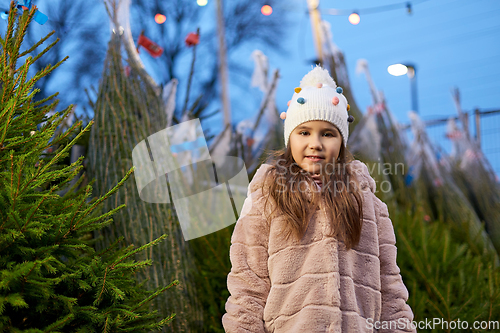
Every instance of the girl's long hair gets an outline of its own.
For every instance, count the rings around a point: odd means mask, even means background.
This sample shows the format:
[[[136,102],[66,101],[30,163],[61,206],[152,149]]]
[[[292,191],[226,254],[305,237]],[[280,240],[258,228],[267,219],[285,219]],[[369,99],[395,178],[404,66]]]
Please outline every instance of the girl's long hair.
[[[305,189],[308,185],[312,189],[316,188],[313,179],[293,160],[290,143],[287,148],[269,152],[267,162],[273,166],[267,170],[262,185],[263,193],[268,193],[265,203],[265,208],[271,196],[277,206],[272,215],[267,217],[270,222],[276,214],[284,217],[288,227],[284,234],[288,240],[292,235],[298,242],[305,235],[311,215],[317,210],[321,198],[325,198],[326,212],[330,218],[332,236],[343,242],[348,250],[357,245],[360,238],[363,214],[362,195],[356,179],[351,170],[350,162],[354,159],[351,153],[341,145],[339,160],[334,163],[327,163],[325,170],[321,173],[322,183],[321,190],[311,190],[312,197],[310,203]],[[272,177],[270,181],[266,181],[267,177]]]

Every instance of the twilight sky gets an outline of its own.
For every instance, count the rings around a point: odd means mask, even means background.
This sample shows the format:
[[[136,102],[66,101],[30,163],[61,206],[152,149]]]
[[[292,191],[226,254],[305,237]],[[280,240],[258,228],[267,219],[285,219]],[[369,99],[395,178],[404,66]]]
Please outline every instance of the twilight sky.
[[[408,112],[411,108],[410,82],[407,76],[394,77],[387,72],[387,66],[401,62],[414,63],[417,69],[419,113],[423,120],[427,120],[457,115],[450,91],[454,87],[458,87],[461,93],[462,107],[464,111],[500,109],[500,1],[490,0],[443,0],[413,1],[413,12],[409,16],[405,8],[363,15],[363,9],[406,2],[394,0],[355,0],[347,1],[321,0],[319,5],[323,20],[330,22],[334,42],[345,54],[351,84],[357,104],[364,113],[371,102],[371,97],[365,76],[355,74],[357,59],[367,59],[376,87],[384,92],[390,108],[399,122],[409,123]],[[277,97],[277,105],[280,111],[286,111],[286,104],[302,77],[312,67],[307,61],[314,58],[316,53],[313,42],[309,17],[306,13],[307,5],[305,0],[289,0],[274,8],[275,12],[282,10],[293,11],[293,20],[286,43],[287,54],[268,54],[271,68],[279,68],[281,73]],[[496,171],[500,175],[500,114],[484,117],[481,123],[484,132],[482,147]],[[347,16],[333,16],[324,14],[331,8],[349,10],[359,10],[361,19],[358,25],[349,24]],[[443,136],[445,127],[430,130],[431,137],[440,142],[448,151],[451,147],[450,141]],[[471,130],[474,135],[474,119],[470,117]]]
[[[365,76],[355,74],[357,59],[367,59],[375,86],[384,92],[389,107],[398,121],[405,124],[409,123],[408,112],[411,107],[410,83],[407,76],[393,77],[387,71],[387,66],[401,62],[416,64],[417,73],[419,113],[423,121],[457,115],[450,91],[454,87],[460,88],[463,110],[471,112],[476,108],[483,110],[500,110],[500,0],[413,0],[411,16],[404,7],[405,1],[397,0],[319,0],[319,7],[323,19],[330,23],[334,42],[344,53],[356,103],[364,113],[371,104],[371,97]],[[229,61],[253,70],[252,51],[258,48],[268,55],[270,70],[279,69],[281,75],[275,100],[280,113],[286,110],[286,104],[301,79],[311,68],[311,61],[316,58],[306,0],[275,0],[273,18],[285,16],[288,22],[282,22],[287,28],[285,40],[276,40],[285,51],[279,52],[256,45],[246,45],[233,54]],[[249,86],[251,78],[230,72],[230,90],[233,125],[242,120],[254,118],[262,98],[262,92]],[[482,149],[500,176],[500,114],[482,118]],[[202,13],[200,25],[202,33],[215,29],[215,0],[208,0],[208,5],[200,8]],[[447,150],[451,151],[451,142],[444,137],[445,126],[429,128],[430,136]],[[349,24],[347,15],[339,16],[327,15],[329,9],[339,9],[347,12],[358,10],[362,19],[358,25]],[[158,59],[154,59],[142,51],[141,56],[148,71],[158,83],[165,83],[155,69]],[[104,20],[103,29],[110,29],[101,0],[90,0],[94,3],[99,2],[94,19]],[[212,133],[217,133],[222,122],[220,116],[215,116],[205,123],[212,128]],[[400,3],[401,8],[369,14],[365,10]],[[191,59],[191,51],[186,49],[183,61],[187,73]],[[182,101],[185,82],[180,81],[177,102]],[[203,68],[202,56],[197,58],[197,74],[202,74]],[[471,133],[475,135],[474,120],[470,117]],[[36,1],[43,13],[45,1]],[[134,26],[134,12],[131,12],[131,25]],[[66,71],[74,58],[70,55]],[[39,26],[42,31],[48,30],[47,26]]]
[[[500,69],[498,65],[500,60],[500,1],[488,0],[471,1],[461,0],[430,0],[422,2],[414,2],[412,15],[407,15],[405,8],[379,13],[361,15],[361,22],[355,26],[349,23],[346,16],[332,16],[323,14],[322,18],[331,24],[334,42],[345,54],[351,82],[357,103],[363,111],[372,103],[365,76],[355,74],[356,61],[362,57],[368,61],[373,79],[378,88],[384,91],[390,107],[399,121],[408,123],[407,111],[411,108],[410,85],[408,76],[394,77],[387,72],[387,67],[393,63],[404,62],[414,63],[417,67],[417,78],[420,115],[424,120],[457,114],[449,91],[453,87],[459,87],[462,97],[463,110],[484,109],[500,109]],[[286,92],[292,90],[309,67],[304,60],[315,57],[315,51],[312,43],[310,23],[306,15],[298,12],[295,31],[290,33],[289,55],[269,59],[272,67],[280,67],[282,74],[278,98],[285,102],[289,99]],[[380,0],[375,2],[366,0],[338,1],[322,0],[319,7],[323,12],[330,8],[362,10],[369,7],[400,3],[393,0]],[[306,9],[306,1],[292,0],[299,7]],[[305,45],[303,49],[299,48],[299,44]]]

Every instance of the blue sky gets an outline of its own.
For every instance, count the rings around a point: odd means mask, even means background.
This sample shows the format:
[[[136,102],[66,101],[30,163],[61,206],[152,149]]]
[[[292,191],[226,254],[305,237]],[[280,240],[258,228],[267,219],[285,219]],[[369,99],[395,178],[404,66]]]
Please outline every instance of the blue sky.
[[[411,108],[410,82],[407,76],[396,77],[389,74],[386,69],[391,64],[403,62],[415,63],[417,70],[419,113],[423,120],[427,120],[458,115],[451,96],[451,88],[460,88],[463,111],[500,109],[500,1],[490,0],[444,0],[414,1],[412,14],[408,15],[404,8],[378,13],[362,15],[363,9],[405,2],[394,0],[369,1],[365,0],[337,1],[331,0],[320,0],[319,9],[325,13],[330,8],[360,10],[361,22],[356,26],[349,23],[347,16],[322,15],[322,19],[330,22],[334,42],[345,54],[351,84],[357,104],[364,113],[371,102],[371,97],[365,76],[355,74],[357,59],[367,59],[376,87],[384,92],[390,108],[399,122],[409,123],[408,112]],[[293,23],[284,43],[286,50],[284,54],[268,53],[271,68],[279,68],[281,75],[277,96],[277,105],[281,112],[286,110],[286,104],[302,77],[312,67],[307,61],[316,57],[312,37],[309,17],[306,13],[307,5],[306,0],[290,0],[274,8],[276,13],[281,10],[288,10]],[[490,153],[495,150],[500,150],[500,114],[483,119],[483,148],[499,175],[500,171],[500,153]],[[443,137],[444,127],[431,132],[431,136],[448,150],[451,146],[450,141]],[[475,133],[472,118],[471,132]]]
[[[413,14],[409,16],[404,8],[375,14],[361,15],[361,22],[356,26],[349,23],[346,16],[321,15],[323,19],[331,24],[334,41],[345,54],[352,87],[358,104],[364,111],[372,102],[364,75],[355,75],[356,60],[363,58],[368,61],[373,79],[379,90],[383,90],[396,117],[402,122],[408,122],[407,112],[411,105],[409,79],[405,76],[393,77],[386,70],[391,63],[410,62],[417,66],[418,99],[422,118],[429,119],[457,114],[449,91],[453,87],[458,87],[462,95],[462,108],[468,111],[477,107],[483,109],[500,108],[500,69],[498,65],[500,58],[500,1],[486,0],[473,1],[459,0],[431,0],[413,5]],[[270,59],[271,67],[280,67],[282,78],[280,85],[278,99],[286,103],[289,98],[287,91],[291,91],[309,67],[304,60],[314,58],[315,52],[312,42],[310,23],[306,16],[298,12],[296,16],[298,23],[289,34],[289,53],[284,57],[272,55]],[[374,1],[346,1],[322,0],[319,8],[325,12],[327,8],[360,9],[374,7]],[[401,2],[378,0],[376,6]],[[305,1],[292,0],[300,7],[305,8]],[[303,49],[299,48],[299,44],[305,45]]]
[[[384,92],[390,108],[398,121],[405,124],[409,122],[408,113],[411,107],[410,83],[407,76],[393,77],[386,70],[390,64],[402,62],[414,63],[417,67],[418,100],[420,117],[427,120],[457,115],[450,91],[454,87],[460,88],[463,110],[470,111],[477,107],[483,110],[500,109],[500,0],[419,0],[411,1],[413,10],[409,16],[405,8],[363,15],[365,9],[395,4],[405,4],[405,1],[393,0],[320,0],[319,7],[323,19],[330,23],[334,42],[344,52],[351,85],[357,106],[364,112],[371,103],[371,97],[365,76],[355,74],[357,59],[367,59],[373,79],[378,89]],[[255,45],[248,45],[240,49],[230,60],[253,69],[253,62],[250,55],[254,49],[259,48],[269,57],[270,69],[279,69],[281,75],[276,96],[277,106],[280,112],[286,111],[286,104],[301,79],[311,68],[311,60],[316,58],[306,0],[277,0],[272,15],[285,15],[288,19],[284,24],[287,28],[286,38],[276,41],[283,46],[284,52],[278,52]],[[239,74],[230,73],[231,82],[230,89],[233,124],[245,119],[254,117],[262,98],[262,93],[256,88],[249,88],[249,77],[243,77]],[[482,148],[500,175],[500,115],[482,118],[483,135]],[[202,9],[202,33],[215,28],[214,0],[209,0],[209,4]],[[347,17],[326,15],[327,9],[360,10],[361,22],[356,26],[349,23]],[[443,135],[445,126],[429,129],[431,137],[449,151],[452,145]],[[159,83],[163,79],[155,77],[155,60],[142,51],[141,56],[149,72]],[[222,123],[220,117],[213,117],[207,124],[216,130]],[[101,12],[96,14],[104,20],[103,29],[108,29],[107,18],[102,5]],[[190,53],[188,49],[183,60],[187,69],[191,60]],[[183,82],[180,81],[178,102],[183,101]],[[248,81],[247,87],[234,84],[236,81]],[[472,134],[474,134],[474,122],[470,117]],[[197,59],[198,70],[204,65]],[[41,9],[44,1],[38,1]]]

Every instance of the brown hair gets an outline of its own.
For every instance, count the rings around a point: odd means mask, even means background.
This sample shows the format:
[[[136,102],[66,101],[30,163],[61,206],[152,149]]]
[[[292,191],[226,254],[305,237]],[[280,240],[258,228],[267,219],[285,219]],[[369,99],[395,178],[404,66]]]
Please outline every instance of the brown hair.
[[[320,191],[311,191],[312,197],[310,203],[304,189],[299,185],[315,186],[314,181],[293,159],[290,144],[286,148],[275,151],[269,151],[268,162],[273,166],[265,172],[265,179],[262,185],[263,193],[268,192],[265,206],[269,200],[269,196],[273,198],[278,208],[272,213],[278,213],[285,218],[288,228],[284,235],[288,240],[292,234],[298,242],[304,235],[308,226],[310,216],[317,208],[321,198],[325,198],[326,212],[330,212],[331,229],[334,233],[330,235],[345,243],[347,250],[358,244],[361,232],[363,211],[362,210],[362,196],[356,179],[351,171],[350,162],[354,159],[351,153],[342,144],[339,155],[339,160],[333,164],[329,163],[321,176],[323,184]],[[272,176],[272,181],[266,182],[268,176]],[[264,191],[264,186],[268,187]]]

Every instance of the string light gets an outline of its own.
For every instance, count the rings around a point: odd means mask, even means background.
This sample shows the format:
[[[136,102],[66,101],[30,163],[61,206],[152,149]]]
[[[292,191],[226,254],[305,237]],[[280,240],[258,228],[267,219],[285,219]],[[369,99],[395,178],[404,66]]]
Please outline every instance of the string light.
[[[158,14],[155,15],[155,22],[159,24],[163,24],[166,20],[166,16],[158,13]]]
[[[350,23],[354,25],[355,25],[359,24],[360,20],[360,16],[355,12],[348,16],[350,17],[348,18]]]
[[[266,16],[268,16],[272,14],[273,10],[271,6],[269,5],[265,5],[261,7],[261,13]]]
[[[376,13],[385,12],[398,9],[405,8],[408,14],[411,15],[412,11],[414,5],[425,2],[430,0],[415,0],[411,2],[407,1],[405,2],[388,5],[374,7],[357,10],[337,9],[329,9],[321,10],[322,14],[331,15],[351,16],[354,13],[361,15],[371,14]]]

